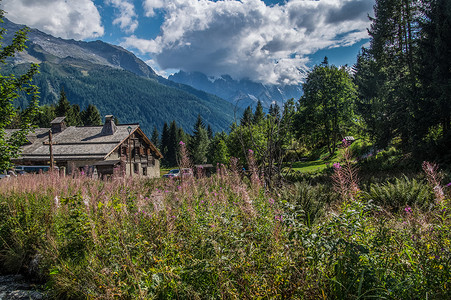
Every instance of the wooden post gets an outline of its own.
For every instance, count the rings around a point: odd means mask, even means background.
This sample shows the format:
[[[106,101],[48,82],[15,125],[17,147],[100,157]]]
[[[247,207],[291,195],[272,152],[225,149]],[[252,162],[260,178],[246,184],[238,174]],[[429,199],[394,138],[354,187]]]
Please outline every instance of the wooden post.
[[[128,142],[129,156],[129,160],[130,176],[133,176],[132,167],[131,152],[132,154],[131,150],[131,146],[130,141],[131,135],[129,135]]]
[[[53,146],[52,136],[52,132],[53,131],[49,130],[49,144],[50,160],[50,168],[52,172],[54,168],[54,160],[53,153],[53,149],[52,144]]]

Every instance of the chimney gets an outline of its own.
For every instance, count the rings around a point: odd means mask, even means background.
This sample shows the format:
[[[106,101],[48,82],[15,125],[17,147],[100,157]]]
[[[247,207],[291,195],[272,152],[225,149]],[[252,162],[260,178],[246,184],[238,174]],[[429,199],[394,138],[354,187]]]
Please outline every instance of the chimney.
[[[105,123],[103,126],[101,133],[101,135],[112,135],[116,132],[117,128],[115,124],[113,119],[113,115],[106,115],[105,118]]]
[[[50,124],[51,124],[51,129],[52,133],[57,133],[61,132],[66,129],[66,125],[64,121],[65,117],[65,116],[61,117],[58,117],[53,120]]]

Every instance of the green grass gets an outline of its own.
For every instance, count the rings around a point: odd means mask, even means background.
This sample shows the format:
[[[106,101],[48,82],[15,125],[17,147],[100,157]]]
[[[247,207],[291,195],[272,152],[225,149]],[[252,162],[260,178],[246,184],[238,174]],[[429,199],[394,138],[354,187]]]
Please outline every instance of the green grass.
[[[328,168],[331,168],[333,164],[334,163],[339,161],[337,157],[334,157],[336,158],[325,160],[317,160],[313,161],[297,162],[293,163],[292,168],[295,172],[296,171],[303,173],[315,173],[320,172]]]
[[[256,178],[241,178],[234,168],[221,171],[211,177],[198,179],[191,177],[184,181],[135,178],[115,178],[109,181],[94,180],[84,177],[59,177],[55,174],[22,176],[8,181],[0,181],[0,272],[28,273],[34,260],[39,262],[38,273],[34,265],[35,275],[45,282],[56,299],[368,299],[451,299],[451,241],[450,188],[429,186],[427,181],[411,181],[407,178],[390,184],[376,184],[346,199],[329,184],[311,186],[309,182],[284,186],[273,192],[265,190],[262,182]],[[428,190],[436,196],[419,196],[418,191]],[[388,212],[386,205],[392,206],[395,200],[399,209]],[[444,199],[437,201],[437,195],[444,195]],[[347,191],[345,181],[341,188]]]

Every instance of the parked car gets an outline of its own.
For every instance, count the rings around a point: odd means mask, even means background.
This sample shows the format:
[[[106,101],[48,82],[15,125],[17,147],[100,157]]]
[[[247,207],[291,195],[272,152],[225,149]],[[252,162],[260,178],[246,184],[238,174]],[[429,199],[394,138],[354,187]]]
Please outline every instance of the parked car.
[[[16,173],[12,170],[7,170],[9,171],[2,171],[0,174],[0,179],[4,178],[17,177]]]
[[[187,168],[182,168],[184,169],[173,169],[168,172],[168,173],[163,175],[164,178],[173,178],[188,177],[193,176],[193,173],[191,169]]]
[[[9,176],[11,175],[8,175],[6,171],[2,171],[0,174],[0,179],[7,178],[11,177]]]

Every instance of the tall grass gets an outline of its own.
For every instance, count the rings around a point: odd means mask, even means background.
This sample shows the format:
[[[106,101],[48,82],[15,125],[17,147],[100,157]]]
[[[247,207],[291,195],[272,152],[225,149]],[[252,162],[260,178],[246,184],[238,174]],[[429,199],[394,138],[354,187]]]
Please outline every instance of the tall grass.
[[[24,176],[0,181],[0,271],[28,273],[45,282],[54,297],[62,299],[175,299],[288,299],[349,299],[372,298],[415,299],[450,299],[450,249],[449,188],[440,186],[444,197],[437,202],[432,186],[422,205],[411,204],[420,202],[398,201],[400,210],[390,210],[389,200],[379,200],[362,192],[354,181],[351,193],[322,185],[311,186],[305,182],[268,193],[254,171],[251,180],[241,178],[237,163],[232,161],[231,168],[219,167],[216,175],[208,178],[184,178],[180,180],[115,178],[110,181],[99,181],[80,176],[75,178],[61,177],[56,174]],[[400,193],[405,195],[414,184],[404,177]]]

